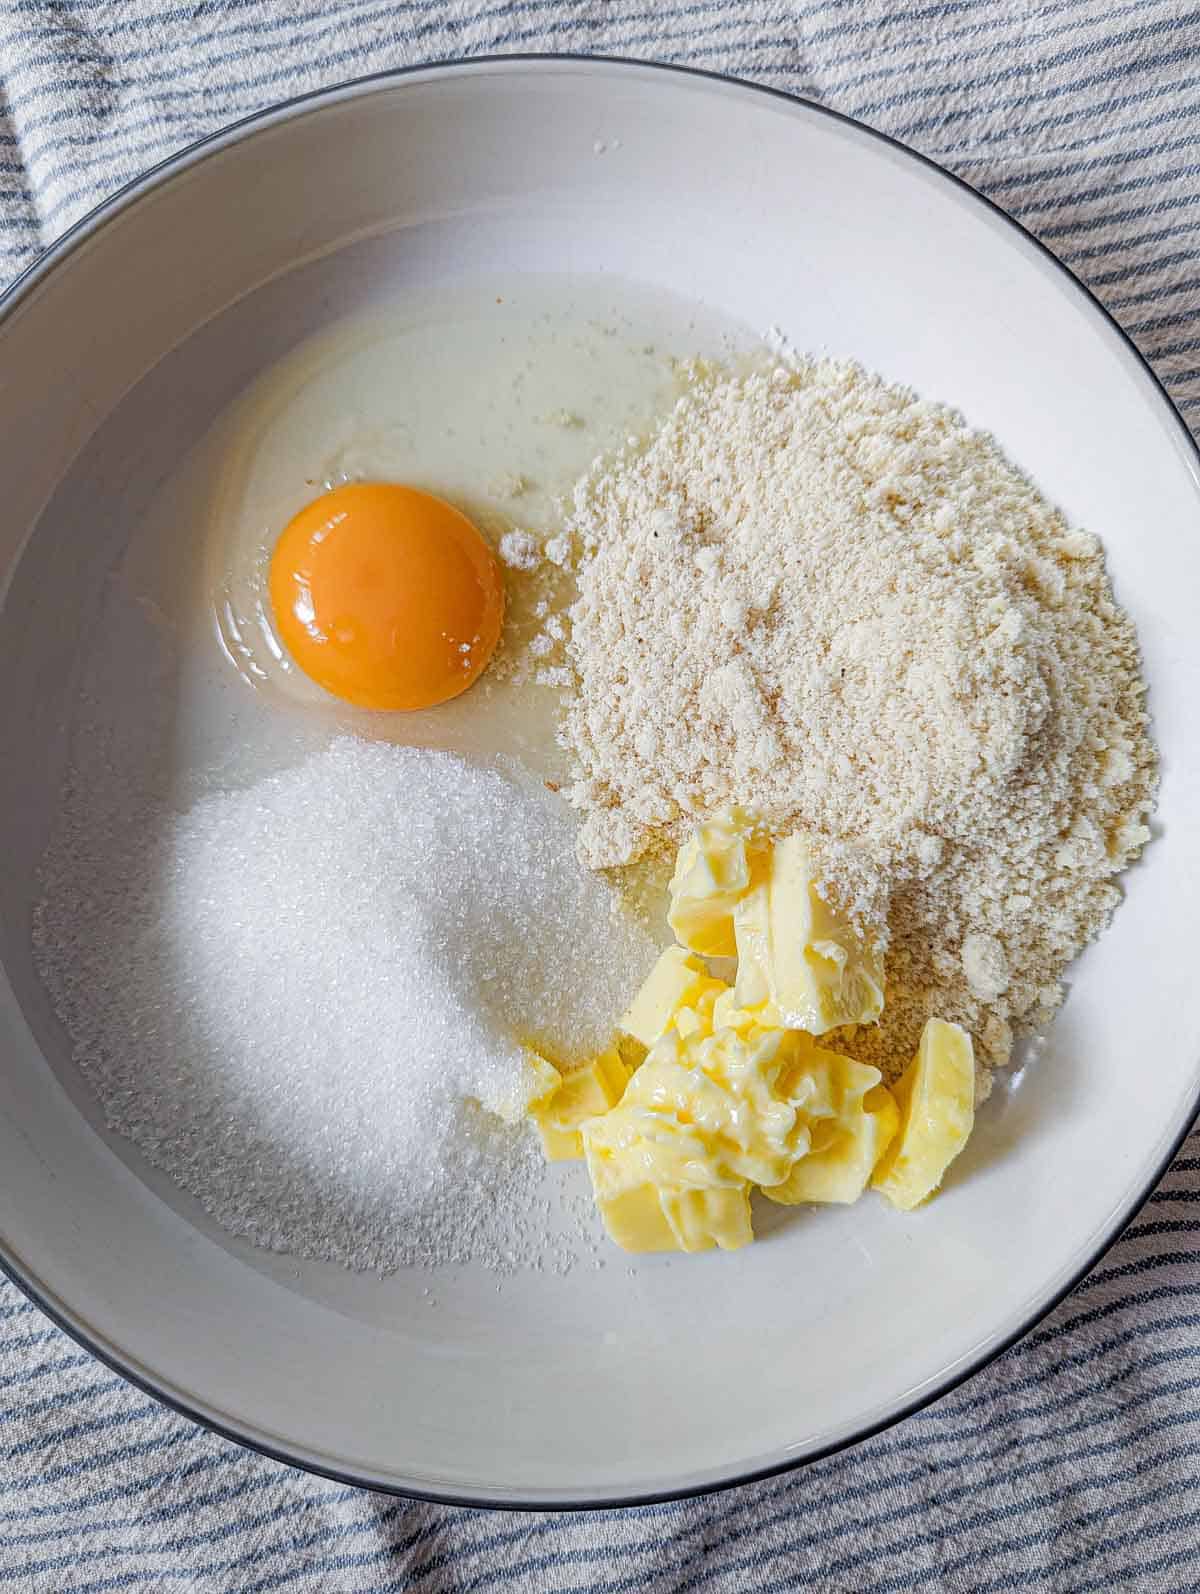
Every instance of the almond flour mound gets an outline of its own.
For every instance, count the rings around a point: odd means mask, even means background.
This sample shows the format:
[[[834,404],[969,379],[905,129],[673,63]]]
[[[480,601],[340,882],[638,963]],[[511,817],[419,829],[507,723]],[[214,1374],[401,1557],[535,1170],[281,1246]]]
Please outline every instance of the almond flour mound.
[[[778,834],[801,825],[813,832],[830,892],[864,911],[863,861],[890,897],[887,1007],[881,1025],[853,1036],[854,1054],[893,1073],[910,1059],[925,1018],[935,1015],[969,1027],[986,1064],[1008,1062],[1014,1033],[1044,1025],[1061,1000],[1064,968],[1105,923],[1120,897],[1113,878],[1145,843],[1156,778],[1134,627],[1113,600],[1098,539],[1067,524],[989,438],[953,411],[842,363],[814,362],[741,376],[697,367],[690,388],[649,444],[599,461],[577,488],[568,527],[579,585],[561,652],[571,684],[559,735],[574,764],[569,799],[582,812],[581,853],[591,867],[621,867],[680,841],[698,817],[738,804]]]

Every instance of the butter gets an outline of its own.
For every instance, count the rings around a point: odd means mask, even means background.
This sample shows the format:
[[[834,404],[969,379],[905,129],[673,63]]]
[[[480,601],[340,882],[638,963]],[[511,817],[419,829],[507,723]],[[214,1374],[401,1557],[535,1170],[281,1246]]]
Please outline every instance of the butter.
[[[675,945],[662,953],[620,1023],[623,1032],[649,1048],[671,1027],[677,1013],[682,1008],[693,1006],[709,992],[714,996],[725,988],[724,983],[711,978],[703,961]]]
[[[676,1185],[744,1180],[757,1184],[781,1183],[795,1160],[809,1149],[807,1127],[796,1111],[797,1099],[806,1099],[810,1088],[793,1067],[797,1038],[784,1030],[754,1030],[743,1036],[732,1030],[688,1037],[671,1032],[656,1045],[629,1084],[620,1109],[638,1127],[648,1164],[661,1184]],[[696,1166],[701,1160],[709,1173],[700,1181]]]
[[[739,1007],[737,1002],[735,989],[728,986],[714,997],[712,1012],[712,1029],[731,1028],[743,1033],[758,1022],[758,1017],[752,1010]]]
[[[781,1204],[854,1202],[863,1193],[879,1160],[898,1131],[899,1111],[878,1070],[809,1042],[796,1066],[797,1074],[807,1080],[811,1088],[800,1109],[809,1123],[810,1152],[794,1164],[788,1178],[779,1186],[765,1187],[763,1193]],[[793,1098],[800,1096],[797,1080],[790,1087]]]
[[[792,834],[754,857],[750,888],[735,906],[733,918],[738,966],[735,996],[736,1006],[754,1011],[760,1023],[798,1029],[815,1036],[842,1026],[876,1021],[883,1009],[883,964],[878,948],[864,940],[846,918],[835,912],[821,896],[814,878],[809,846],[803,834]]]
[[[718,1247],[724,1250],[736,1250],[753,1241],[749,1188],[745,1185],[658,1192],[660,1201],[677,1249],[689,1253]]]
[[[526,1102],[530,1108],[545,1100],[558,1090],[562,1083],[563,1076],[557,1067],[530,1046],[523,1050],[529,1084],[529,1094]]]
[[[836,1027],[876,1021],[883,1007],[882,956],[820,895],[806,838],[798,833],[768,846],[747,844],[748,826],[732,814],[703,826],[680,851],[672,883],[670,922],[681,943],[663,952],[622,1019],[615,1045],[582,1069],[566,1075],[530,1051],[529,1106],[550,1161],[584,1156],[600,1216],[612,1241],[630,1253],[736,1249],[753,1241],[750,1197],[755,1185],[778,1204],[854,1202],[870,1183],[896,1205],[907,1209],[927,1198],[965,1142],[973,1123],[974,1069],[970,1038],[955,1025],[929,1021],[917,1057],[893,1093],[876,1069],[820,1045],[815,1038]],[[733,987],[710,974],[703,958],[736,954],[739,966]]]
[[[583,1141],[597,1206],[609,1237],[624,1250],[635,1253],[738,1248],[752,1239],[748,1185],[743,1179],[717,1183],[717,1170],[708,1166],[702,1137],[682,1134],[673,1148],[674,1158],[660,1154],[668,1134],[645,1138],[645,1122],[622,1107],[584,1126]],[[694,1184],[663,1182],[668,1167],[675,1171],[687,1164],[690,1147]]]
[[[619,1102],[627,1085],[629,1072],[615,1049],[608,1050],[585,1066],[564,1074],[553,1068],[557,1083],[528,1109],[538,1128],[547,1161],[579,1160],[583,1155],[580,1127],[587,1121],[607,1112]],[[538,1057],[546,1069],[554,1067]]]
[[[684,1037],[711,1035],[718,1026],[715,1019],[716,1004],[723,997],[731,994],[730,988],[722,981],[710,978],[702,988],[691,994],[688,1005],[678,1008],[672,1018],[670,1028]]]
[[[911,1210],[930,1197],[939,1186],[947,1168],[965,1146],[974,1122],[975,1070],[971,1038],[960,1026],[931,1018],[924,1027],[916,1057],[893,1090],[900,1115],[899,1129],[872,1177],[872,1185],[900,1210]]]
[[[520,1083],[512,1097],[493,1107],[496,1113],[505,1123],[514,1124],[559,1088],[562,1076],[557,1068],[533,1048],[524,1047],[523,1068]]]
[[[735,812],[718,817],[699,827],[678,853],[671,883],[668,923],[683,947],[706,956],[734,956],[736,949],[732,911],[751,883],[743,817]]]
[[[653,1184],[647,1182],[604,1195],[596,1194],[597,1206],[609,1238],[626,1252],[637,1254],[671,1251],[678,1249],[673,1231],[664,1212],[659,1191]]]
[[[597,1204],[611,1238],[629,1250],[736,1248],[752,1240],[748,1190],[752,1184],[779,1185],[810,1146],[808,1126],[796,1103],[814,1095],[813,1083],[797,1065],[802,1038],[780,1029],[750,1029],[745,1035],[729,1028],[689,1033],[671,1030],[660,1039],[629,1083],[619,1106],[583,1126],[582,1138]]]

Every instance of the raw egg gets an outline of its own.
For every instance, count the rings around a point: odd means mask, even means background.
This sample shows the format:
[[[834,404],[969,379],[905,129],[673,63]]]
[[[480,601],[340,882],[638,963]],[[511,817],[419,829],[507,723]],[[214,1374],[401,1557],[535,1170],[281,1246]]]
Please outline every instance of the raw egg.
[[[454,507],[433,495],[399,484],[364,482],[341,485],[305,506],[285,527],[272,553],[267,584],[278,633],[297,666],[328,692],[355,705],[376,709],[411,710],[431,707],[464,693],[486,668],[500,637],[505,593],[497,561],[475,526]]]

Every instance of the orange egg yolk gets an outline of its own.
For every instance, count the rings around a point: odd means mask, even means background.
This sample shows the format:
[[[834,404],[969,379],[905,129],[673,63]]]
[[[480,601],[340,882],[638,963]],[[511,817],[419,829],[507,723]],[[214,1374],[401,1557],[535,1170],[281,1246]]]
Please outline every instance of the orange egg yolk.
[[[279,635],[301,670],[333,695],[356,705],[377,709],[410,710],[434,706],[465,692],[485,669],[500,637],[505,594],[497,560],[473,524],[451,505],[427,493],[392,483],[352,483],[333,489],[302,509],[281,532],[269,565],[269,594]]]

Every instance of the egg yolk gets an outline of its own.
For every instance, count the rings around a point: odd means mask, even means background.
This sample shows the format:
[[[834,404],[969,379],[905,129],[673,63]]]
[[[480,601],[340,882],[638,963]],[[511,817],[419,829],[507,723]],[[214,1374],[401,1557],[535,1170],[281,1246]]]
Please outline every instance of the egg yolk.
[[[299,668],[334,696],[366,708],[401,710],[427,708],[451,699],[471,686],[487,665],[499,639],[504,609],[504,587],[496,559],[474,525],[450,504],[419,490],[397,484],[353,483],[335,488],[301,510],[281,533],[269,563],[269,594],[279,635]]]

